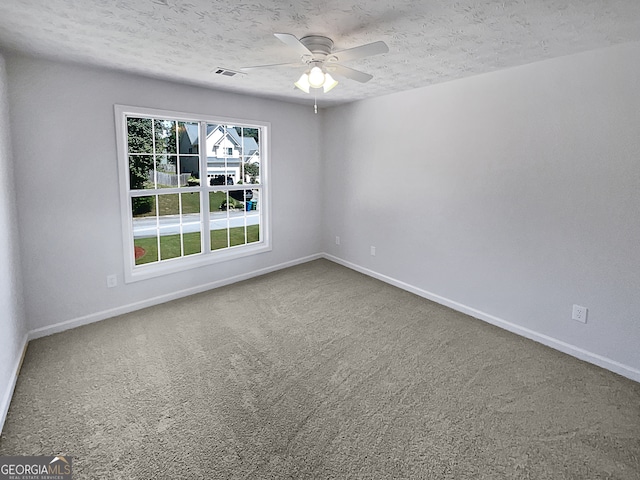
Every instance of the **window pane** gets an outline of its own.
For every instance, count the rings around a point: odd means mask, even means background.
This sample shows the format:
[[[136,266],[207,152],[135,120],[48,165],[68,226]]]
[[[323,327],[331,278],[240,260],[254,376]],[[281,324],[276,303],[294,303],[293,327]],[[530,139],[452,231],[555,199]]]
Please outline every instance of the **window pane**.
[[[131,190],[151,189],[155,188],[154,177],[154,163],[152,155],[145,155],[129,154],[129,161],[130,187]]]
[[[185,232],[183,236],[184,248],[184,256],[190,255],[197,254],[202,252],[201,241],[201,233],[198,226],[198,231],[192,231],[191,232],[189,228],[185,228]]]
[[[239,128],[230,125],[224,126],[224,136],[221,145],[224,145],[225,169],[225,174],[227,178],[227,184],[237,184],[241,179],[241,166],[242,144],[241,139],[238,133]]]
[[[262,130],[257,128],[253,130],[255,137],[257,149],[254,153],[248,156],[247,163],[250,166],[247,173],[250,175],[251,183],[261,183],[260,177],[261,161],[261,138]]]
[[[259,179],[259,163],[260,159],[259,140],[259,129],[253,128],[243,127],[240,132],[242,144],[242,160],[241,175],[244,183],[258,183]]]
[[[182,256],[181,235],[173,233],[175,229],[169,228],[169,229],[160,229],[160,254],[161,260],[165,260]]]
[[[182,206],[183,222],[189,222],[193,221],[200,222],[200,192],[191,192],[187,193],[181,193]],[[189,216],[188,214],[198,214],[193,216]]]
[[[149,237],[134,238],[134,248],[135,264],[140,265],[148,263],[157,262],[158,258],[157,241],[158,243],[157,234],[154,230],[154,235]]]
[[[209,193],[209,212],[214,213],[222,211],[226,211],[227,196],[226,192],[220,191],[213,191]]]
[[[157,221],[155,215],[156,196],[132,197],[132,210],[134,217],[132,220],[133,226],[134,248],[134,254],[135,264],[138,265],[158,261],[158,257],[157,244],[158,240],[157,235]]]
[[[207,124],[206,129],[207,134],[206,143],[207,167],[206,177],[209,185],[220,185],[225,184],[225,172],[223,155],[219,143],[223,136],[224,128],[219,125],[213,124]]]
[[[158,209],[160,225],[160,229],[168,226],[176,226],[180,224],[180,220],[179,216],[180,212],[179,194],[167,194],[163,195],[158,195]]]
[[[246,159],[244,163],[244,174],[246,179],[246,183],[255,184],[261,183],[260,176],[260,161],[259,157],[250,158]]]
[[[247,243],[253,243],[261,241],[260,234],[260,199],[261,189],[254,189],[253,191],[252,199],[247,204],[246,220],[247,228]]]
[[[228,247],[228,229],[225,227],[216,226],[215,228],[212,224],[211,237],[211,251],[226,248]]]
[[[177,156],[173,155],[160,155],[156,157],[157,181],[157,188],[174,188],[178,186],[177,165]]]
[[[176,122],[169,120],[154,120],[155,144],[155,154],[177,154]]]
[[[247,220],[248,225],[247,226],[247,243],[255,243],[260,241],[260,226],[257,222],[252,225],[249,217]]]
[[[182,256],[182,251],[180,229],[180,206],[178,194],[167,194],[165,195],[158,195],[158,225],[160,229],[160,259],[163,260]]]
[[[127,153],[153,153],[153,142],[152,123],[151,119],[143,118],[137,118],[129,117],[127,120]]]
[[[194,186],[200,185],[200,176],[199,157],[191,155],[180,155],[179,160],[181,176],[181,185]]]
[[[134,219],[134,233],[136,226],[136,217],[144,217],[155,216],[156,206],[156,196],[142,196],[140,197],[134,197],[131,199],[132,203],[132,211]],[[150,228],[151,224],[147,221],[145,221],[145,228]],[[153,228],[156,228],[156,223],[155,218],[153,218]]]
[[[252,190],[248,189],[241,190],[233,190],[229,191],[229,208],[233,210],[244,210],[248,207],[247,203],[253,198],[253,194]]]
[[[246,208],[248,215],[258,216],[260,211],[260,195],[261,189],[255,188],[251,190],[245,190],[245,195],[247,199]],[[251,193],[249,196],[249,191]]]
[[[221,191],[209,192],[210,220],[211,250],[215,250],[229,247],[228,236],[229,235],[228,228],[229,224],[228,213],[228,207],[229,199],[226,192]]]
[[[182,221],[183,233],[184,255],[190,255],[202,252],[201,241],[201,227],[200,204],[200,192],[181,193],[182,207]]]
[[[198,123],[192,122],[178,122],[178,134],[179,154],[199,154],[199,127]]]
[[[240,226],[235,226],[230,228],[230,246],[235,246],[242,245],[246,244],[246,230],[244,225]]]
[[[244,174],[246,179],[246,183],[252,184],[256,184],[261,183],[260,176],[260,163],[259,156],[255,158],[245,160],[244,165]]]
[[[239,135],[235,126],[229,125],[224,125],[224,131],[225,135],[223,143],[225,156],[236,156],[240,154],[240,144]]]

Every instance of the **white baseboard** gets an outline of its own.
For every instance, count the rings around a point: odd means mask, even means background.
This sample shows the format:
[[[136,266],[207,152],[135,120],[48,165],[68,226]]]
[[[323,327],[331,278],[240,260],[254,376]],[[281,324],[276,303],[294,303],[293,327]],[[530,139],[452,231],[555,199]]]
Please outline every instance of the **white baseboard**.
[[[29,331],[28,338],[30,340],[50,335],[74,328],[138,310],[202,292],[259,276],[279,270],[321,258],[323,258],[323,254],[316,254],[269,267],[238,275],[182,290],[163,295],[158,296],[141,301],[94,313],[81,317],[69,320]]]
[[[465,305],[398,280],[352,263],[324,252],[322,257],[329,260],[417,295],[501,328],[577,358],[601,367],[640,383],[640,370],[557,339],[507,321]]]
[[[14,361],[12,370],[13,374],[0,402],[0,433],[2,432],[6,419],[20,370],[26,351],[28,343],[28,335],[25,334],[22,341],[22,348],[18,351],[19,353],[17,357]]]

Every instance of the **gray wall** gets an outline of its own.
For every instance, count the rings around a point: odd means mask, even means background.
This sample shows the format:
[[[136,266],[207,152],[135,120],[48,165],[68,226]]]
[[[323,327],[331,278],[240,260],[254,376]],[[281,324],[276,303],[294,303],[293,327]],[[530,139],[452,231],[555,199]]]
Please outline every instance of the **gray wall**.
[[[635,43],[535,64],[328,109],[323,118],[325,181],[325,251],[354,266],[379,274],[434,297],[541,341],[613,367],[640,380],[640,136],[640,44]],[[587,325],[570,320],[573,303],[589,307]],[[370,255],[370,245],[377,246],[376,257]],[[341,236],[341,246],[335,244],[335,235]]]
[[[96,69],[20,57],[9,57],[7,61],[16,170],[17,201],[22,242],[24,283],[28,286],[25,303],[29,330],[45,329],[43,333],[51,333],[50,326],[65,322],[76,324],[95,320],[148,304],[150,299],[165,298],[179,292],[294,261],[320,252],[321,202],[307,200],[320,197],[319,121],[312,108],[226,93]],[[124,285],[114,117],[114,103],[271,122],[272,252],[216,264],[145,281]],[[109,290],[106,285],[106,275],[118,274],[119,286]]]
[[[2,352],[14,358],[24,331],[20,284],[24,280],[27,327],[37,335],[84,322],[98,320],[154,301],[326,252],[337,260],[526,335],[640,379],[640,295],[640,165],[640,88],[639,44],[628,44],[328,109],[316,117],[311,107],[248,97],[95,69],[20,57],[7,57],[13,152],[10,163],[7,137],[0,141],[0,177],[3,185],[0,219],[2,261],[0,298],[9,304],[9,336],[2,336]],[[122,250],[113,110],[114,103],[270,121],[272,125],[273,252],[126,285],[122,284]],[[586,326],[570,320],[573,302],[590,308]],[[13,207],[17,203],[23,268],[20,274]],[[118,273],[119,287],[107,290],[105,276]],[[0,369],[0,388],[11,372]],[[377,247],[376,257],[368,255],[371,244]]]
[[[7,82],[4,59],[0,55],[0,430],[4,422],[15,380],[16,369],[26,340],[26,326],[24,317],[17,221],[15,205],[15,187],[10,140],[8,103],[7,98]]]

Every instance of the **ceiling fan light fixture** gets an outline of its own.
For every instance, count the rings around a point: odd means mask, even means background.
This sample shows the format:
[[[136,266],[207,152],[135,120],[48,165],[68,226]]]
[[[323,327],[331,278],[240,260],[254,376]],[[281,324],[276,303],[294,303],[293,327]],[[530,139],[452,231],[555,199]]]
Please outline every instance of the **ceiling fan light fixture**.
[[[335,79],[333,79],[329,73],[325,73],[325,80],[323,86],[324,93],[328,92],[335,87],[338,83]]]
[[[324,85],[325,81],[325,74],[320,67],[319,68],[317,65],[312,67],[309,73],[308,78],[309,85],[313,88],[320,88]]]
[[[379,41],[339,51],[333,51],[334,42],[329,38],[319,35],[308,35],[299,39],[292,34],[282,33],[274,33],[275,37],[298,53],[299,62],[291,63],[284,63],[243,67],[242,70],[247,70],[285,66],[299,66],[301,61],[307,70],[301,76],[298,81],[294,83],[295,87],[306,93],[310,93],[310,89],[322,89],[326,93],[333,89],[338,83],[327,71],[335,73],[342,77],[362,83],[368,82],[373,76],[343,65],[341,62],[358,59],[389,52],[389,48],[383,41]]]
[[[325,94],[326,93],[336,86],[339,82],[332,78],[330,74],[323,71],[322,68],[316,65],[306,72],[302,74],[298,81],[294,83],[295,86],[306,93],[310,93],[310,89],[313,88],[317,89],[322,88]]]
[[[301,75],[301,76],[298,81],[294,83],[295,86],[306,93],[310,93],[310,87],[309,76],[306,72]]]

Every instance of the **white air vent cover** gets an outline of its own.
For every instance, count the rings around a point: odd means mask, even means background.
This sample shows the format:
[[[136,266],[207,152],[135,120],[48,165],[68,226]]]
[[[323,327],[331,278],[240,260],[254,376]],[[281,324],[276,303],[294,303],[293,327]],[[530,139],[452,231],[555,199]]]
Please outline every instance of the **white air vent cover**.
[[[223,67],[219,67],[215,69],[214,68],[213,72],[218,75],[229,77],[239,76],[243,76],[244,74],[243,72],[239,72],[228,69],[222,68]]]

